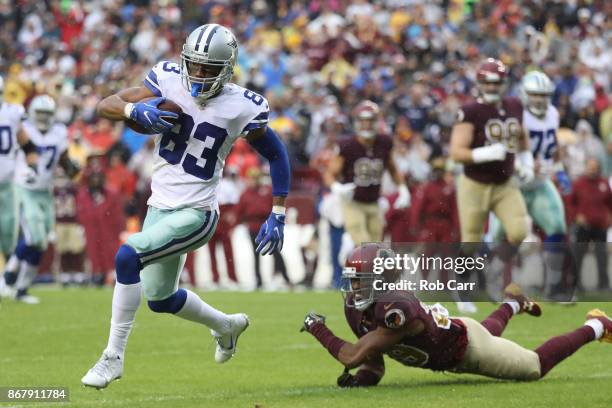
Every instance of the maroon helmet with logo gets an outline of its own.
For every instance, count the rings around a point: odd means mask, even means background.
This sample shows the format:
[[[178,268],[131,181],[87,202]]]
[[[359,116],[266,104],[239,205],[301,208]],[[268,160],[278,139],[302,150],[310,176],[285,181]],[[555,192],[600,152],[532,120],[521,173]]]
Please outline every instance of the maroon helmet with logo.
[[[479,66],[476,77],[481,98],[487,103],[496,103],[500,100],[505,82],[508,74],[507,67],[499,60],[492,58],[488,58]]]
[[[341,289],[345,300],[345,304],[349,307],[354,307],[360,310],[364,310],[374,303],[375,299],[375,294],[374,281],[379,280],[383,282],[394,282],[399,278],[399,273],[394,266],[385,268],[383,264],[384,260],[388,258],[395,258],[395,252],[391,249],[376,243],[368,243],[355,248],[350,252],[346,260],[342,275],[342,285]]]

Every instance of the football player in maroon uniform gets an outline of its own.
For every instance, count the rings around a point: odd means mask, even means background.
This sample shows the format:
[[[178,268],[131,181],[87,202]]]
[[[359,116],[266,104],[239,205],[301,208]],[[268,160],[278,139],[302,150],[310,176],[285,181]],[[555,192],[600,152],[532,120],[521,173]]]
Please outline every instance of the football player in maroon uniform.
[[[533,178],[533,158],[529,148],[528,137],[522,129],[522,105],[519,99],[514,97],[501,97],[508,70],[501,61],[489,58],[479,68],[477,73],[480,95],[476,101],[465,104],[459,111],[457,123],[453,127],[450,146],[450,152],[452,159],[464,165],[464,173],[460,178],[458,184],[458,205],[462,242],[480,242],[489,211],[493,211],[503,224],[509,243],[520,244],[528,233],[528,217],[526,207],[518,186],[510,180],[515,171],[515,154],[520,164],[517,168],[518,177],[526,181]]]
[[[343,276],[351,283],[346,287],[349,292],[345,299],[345,315],[348,323],[358,339],[356,343],[348,342],[335,336],[325,324],[325,317],[311,312],[304,319],[302,330],[311,333],[332,356],[345,366],[345,371],[338,379],[338,385],[342,387],[377,385],[385,373],[383,354],[407,366],[426,368],[434,370],[477,374],[495,378],[532,381],[542,378],[556,365],[587,343],[597,339],[612,343],[612,320],[598,309],[590,310],[585,325],[573,331],[550,339],[535,350],[526,349],[511,341],[500,337],[508,322],[515,314],[524,313],[534,316],[540,316],[542,311],[539,305],[528,298],[517,285],[511,284],[506,289],[506,299],[497,310],[481,322],[465,317],[450,317],[446,309],[439,304],[428,306],[419,301],[411,292],[394,291],[375,293],[375,279],[385,283],[395,282],[399,276],[399,272],[388,270],[379,275],[373,272],[376,258],[394,257],[393,252],[376,244],[367,244],[353,250],[347,260]],[[350,374],[349,369],[359,368],[355,374]]]
[[[327,171],[324,175],[324,181],[333,193],[342,197],[345,228],[355,245],[367,242],[374,242],[382,240],[383,226],[383,216],[377,202],[380,195],[380,185],[384,170],[388,170],[397,186],[399,194],[394,204],[394,208],[404,208],[410,205],[410,194],[403,177],[396,167],[392,157],[392,151],[393,143],[391,138],[379,132],[380,124],[380,110],[377,104],[371,101],[363,101],[355,108],[354,121],[355,136],[339,142],[337,154],[331,159]]]

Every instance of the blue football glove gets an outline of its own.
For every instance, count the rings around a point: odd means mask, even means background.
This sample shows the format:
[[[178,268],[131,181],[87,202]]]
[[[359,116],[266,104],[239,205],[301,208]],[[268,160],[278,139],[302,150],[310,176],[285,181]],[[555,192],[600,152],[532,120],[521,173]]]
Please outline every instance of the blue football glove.
[[[569,194],[571,191],[571,181],[569,177],[565,171],[557,171],[555,174],[556,179],[563,194]]]
[[[284,236],[285,216],[283,215],[272,212],[261,228],[255,240],[255,244],[257,245],[256,252],[257,254],[266,255],[272,254],[276,250],[281,251],[283,246]]]
[[[143,102],[135,103],[130,114],[130,119],[147,129],[157,133],[163,133],[175,126],[164,118],[172,118],[177,119],[178,115],[174,112],[158,110],[158,105],[164,102],[167,99],[164,97],[159,97]]]

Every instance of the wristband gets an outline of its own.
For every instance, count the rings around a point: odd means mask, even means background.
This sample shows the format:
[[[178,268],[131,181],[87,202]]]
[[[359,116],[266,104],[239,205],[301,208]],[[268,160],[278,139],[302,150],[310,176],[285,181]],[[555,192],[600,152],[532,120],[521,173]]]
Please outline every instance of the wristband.
[[[272,212],[276,214],[279,214],[284,216],[286,213],[286,209],[284,206],[274,205],[272,208]]]
[[[124,115],[127,119],[131,119],[131,114],[134,108],[134,104],[132,103],[126,103],[125,107],[124,108]]]

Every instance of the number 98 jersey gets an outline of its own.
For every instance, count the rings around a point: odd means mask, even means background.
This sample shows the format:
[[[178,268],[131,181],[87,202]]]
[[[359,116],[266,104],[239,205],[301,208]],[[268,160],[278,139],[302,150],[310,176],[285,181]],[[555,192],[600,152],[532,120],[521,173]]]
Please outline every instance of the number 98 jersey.
[[[269,109],[267,100],[262,96],[240,86],[230,83],[226,84],[220,94],[206,101],[205,106],[200,106],[183,86],[179,67],[175,62],[161,61],[153,67],[144,80],[144,85],[158,96],[163,96],[179,105],[182,110],[178,123],[168,132],[155,136],[155,149],[157,153],[151,184],[152,194],[148,201],[149,205],[161,209],[212,207],[217,207],[215,191],[222,174],[225,160],[234,142],[248,131],[267,126]]]
[[[16,157],[19,147],[17,140],[17,134],[20,124],[24,117],[25,111],[22,105],[4,103],[0,101],[0,183],[8,183],[13,181]]]

